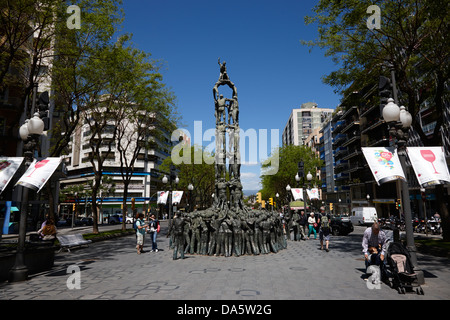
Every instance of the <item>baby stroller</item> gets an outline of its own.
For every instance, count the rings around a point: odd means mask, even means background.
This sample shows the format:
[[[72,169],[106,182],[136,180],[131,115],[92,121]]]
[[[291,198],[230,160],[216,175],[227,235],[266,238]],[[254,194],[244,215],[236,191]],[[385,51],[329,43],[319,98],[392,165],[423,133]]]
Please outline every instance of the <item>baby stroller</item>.
[[[392,281],[391,286],[397,289],[400,294],[405,294],[407,289],[415,290],[417,294],[424,294],[422,287],[418,283],[418,279],[416,274],[414,273],[409,252],[403,246],[401,243],[393,242],[388,247],[386,256],[387,262],[389,266],[389,270],[392,275]]]

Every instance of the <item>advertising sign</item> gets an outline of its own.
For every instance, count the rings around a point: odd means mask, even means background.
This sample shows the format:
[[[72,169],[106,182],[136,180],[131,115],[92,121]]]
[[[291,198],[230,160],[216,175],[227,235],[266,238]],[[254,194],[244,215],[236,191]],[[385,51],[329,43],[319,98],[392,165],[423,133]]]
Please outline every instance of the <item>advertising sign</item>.
[[[407,152],[411,163],[415,172],[417,179],[422,186],[426,186],[438,184],[450,183],[450,176],[444,153],[443,147],[407,147]]]
[[[291,188],[291,191],[293,195],[294,201],[301,200],[303,201],[303,188]]]
[[[5,189],[12,178],[20,166],[23,161],[24,157],[0,157],[0,193]]]
[[[318,188],[313,188],[311,189],[307,189],[307,193],[310,200],[319,199],[319,193]]]
[[[172,194],[172,204],[176,203],[180,203],[183,193],[183,191],[173,191]]]
[[[169,192],[167,191],[158,191],[157,194],[157,204],[166,204],[167,202],[167,200]]]
[[[28,188],[35,190],[39,192],[48,180],[52,175],[59,165],[61,161],[61,157],[50,157],[39,160],[35,159],[31,164],[26,172],[22,176],[16,184],[17,185],[21,185]]]
[[[395,180],[400,179],[406,180],[396,149],[393,147],[366,147],[361,149],[369,165],[371,171],[378,185],[391,181]]]

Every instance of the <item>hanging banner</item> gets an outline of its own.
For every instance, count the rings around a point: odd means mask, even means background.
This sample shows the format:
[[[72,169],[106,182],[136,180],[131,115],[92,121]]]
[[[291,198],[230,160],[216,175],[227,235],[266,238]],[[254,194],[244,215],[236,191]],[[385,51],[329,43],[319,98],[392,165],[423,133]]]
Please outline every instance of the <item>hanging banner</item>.
[[[177,203],[179,204],[181,200],[183,193],[183,191],[173,191],[172,194],[172,204]]]
[[[400,179],[406,180],[398,155],[394,147],[370,147],[365,148],[361,148],[364,155],[369,165],[371,171],[378,185],[391,181],[395,180]]]
[[[22,176],[16,184],[17,185],[21,185],[39,192],[48,180],[52,175],[59,165],[61,161],[61,157],[50,157],[39,160],[35,159],[31,164],[26,172]]]
[[[0,194],[5,189],[12,178],[22,163],[24,158],[22,157],[0,157]]]
[[[444,153],[443,147],[407,147],[407,152],[418,181],[421,186],[428,186],[438,184],[450,183],[450,176]]]
[[[167,200],[169,192],[167,191],[158,191],[157,194],[157,204],[166,204],[167,202]]]
[[[310,200],[319,199],[319,193],[318,188],[313,188],[311,189],[307,189],[307,193]]]
[[[303,201],[303,188],[291,188],[291,191],[293,195],[294,201],[301,200]]]

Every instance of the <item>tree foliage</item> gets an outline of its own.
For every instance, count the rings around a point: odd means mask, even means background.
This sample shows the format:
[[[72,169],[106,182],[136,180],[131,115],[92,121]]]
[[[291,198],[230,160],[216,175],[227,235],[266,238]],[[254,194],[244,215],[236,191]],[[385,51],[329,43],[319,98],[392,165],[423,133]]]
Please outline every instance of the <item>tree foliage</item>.
[[[321,181],[316,177],[316,172],[322,167],[323,163],[311,149],[304,145],[298,146],[292,145],[288,145],[277,149],[273,152],[270,158],[262,165],[262,169],[264,170],[268,169],[270,163],[276,163],[270,159],[279,156],[279,165],[278,172],[273,175],[261,175],[262,183],[262,199],[273,198],[278,193],[280,197],[280,202],[285,203],[288,195],[286,189],[287,185],[290,185],[294,189],[298,183],[295,179],[295,177],[298,172],[298,163],[303,160],[304,166],[304,171],[305,177],[308,172],[312,173],[313,178],[310,183],[312,187],[313,185],[321,186]]]
[[[194,188],[192,192],[192,196],[195,201],[196,208],[203,209],[209,207],[212,203],[212,195],[215,191],[215,179],[214,156],[207,151],[202,147],[195,145],[190,147],[186,147],[179,150],[179,157],[182,158],[185,156],[185,152],[189,152],[190,157],[184,157],[185,160],[190,159],[190,161],[184,161],[178,164],[173,163],[172,157],[167,157],[160,166],[160,171],[170,174],[170,166],[174,165],[175,168],[180,181],[177,187],[178,190],[184,190],[185,193],[188,193],[188,185],[192,184]],[[199,159],[200,161],[193,159]],[[164,186],[159,187],[164,188]]]
[[[306,24],[317,24],[319,36],[316,40],[301,40],[306,46],[324,48],[326,56],[330,56],[339,68],[325,76],[323,80],[344,95],[364,87],[367,83],[376,79],[382,74],[389,75],[390,69],[395,72],[397,86],[401,94],[399,102],[407,107],[413,116],[413,125],[425,144],[430,143],[436,145],[440,138],[439,133],[442,124],[444,103],[449,97],[445,87],[448,83],[449,73],[449,58],[450,50],[448,38],[449,24],[448,12],[450,3],[444,0],[402,0],[398,1],[346,0],[337,1],[321,0],[313,9],[315,15],[305,17]],[[425,102],[433,107],[436,113],[437,124],[432,137],[427,137],[423,132],[416,115]],[[381,21],[380,28],[368,28],[367,21],[372,14],[366,10],[372,5],[379,5]]]

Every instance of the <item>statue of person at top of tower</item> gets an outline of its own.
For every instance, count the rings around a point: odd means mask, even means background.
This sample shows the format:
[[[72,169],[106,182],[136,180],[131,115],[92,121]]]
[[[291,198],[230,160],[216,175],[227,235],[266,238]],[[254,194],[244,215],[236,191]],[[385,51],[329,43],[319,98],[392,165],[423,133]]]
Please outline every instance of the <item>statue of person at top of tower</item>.
[[[220,61],[220,58],[218,58],[218,63],[220,67],[220,72],[219,81],[224,80],[229,80],[229,78],[227,74],[226,66],[226,62],[224,60],[222,64]]]

